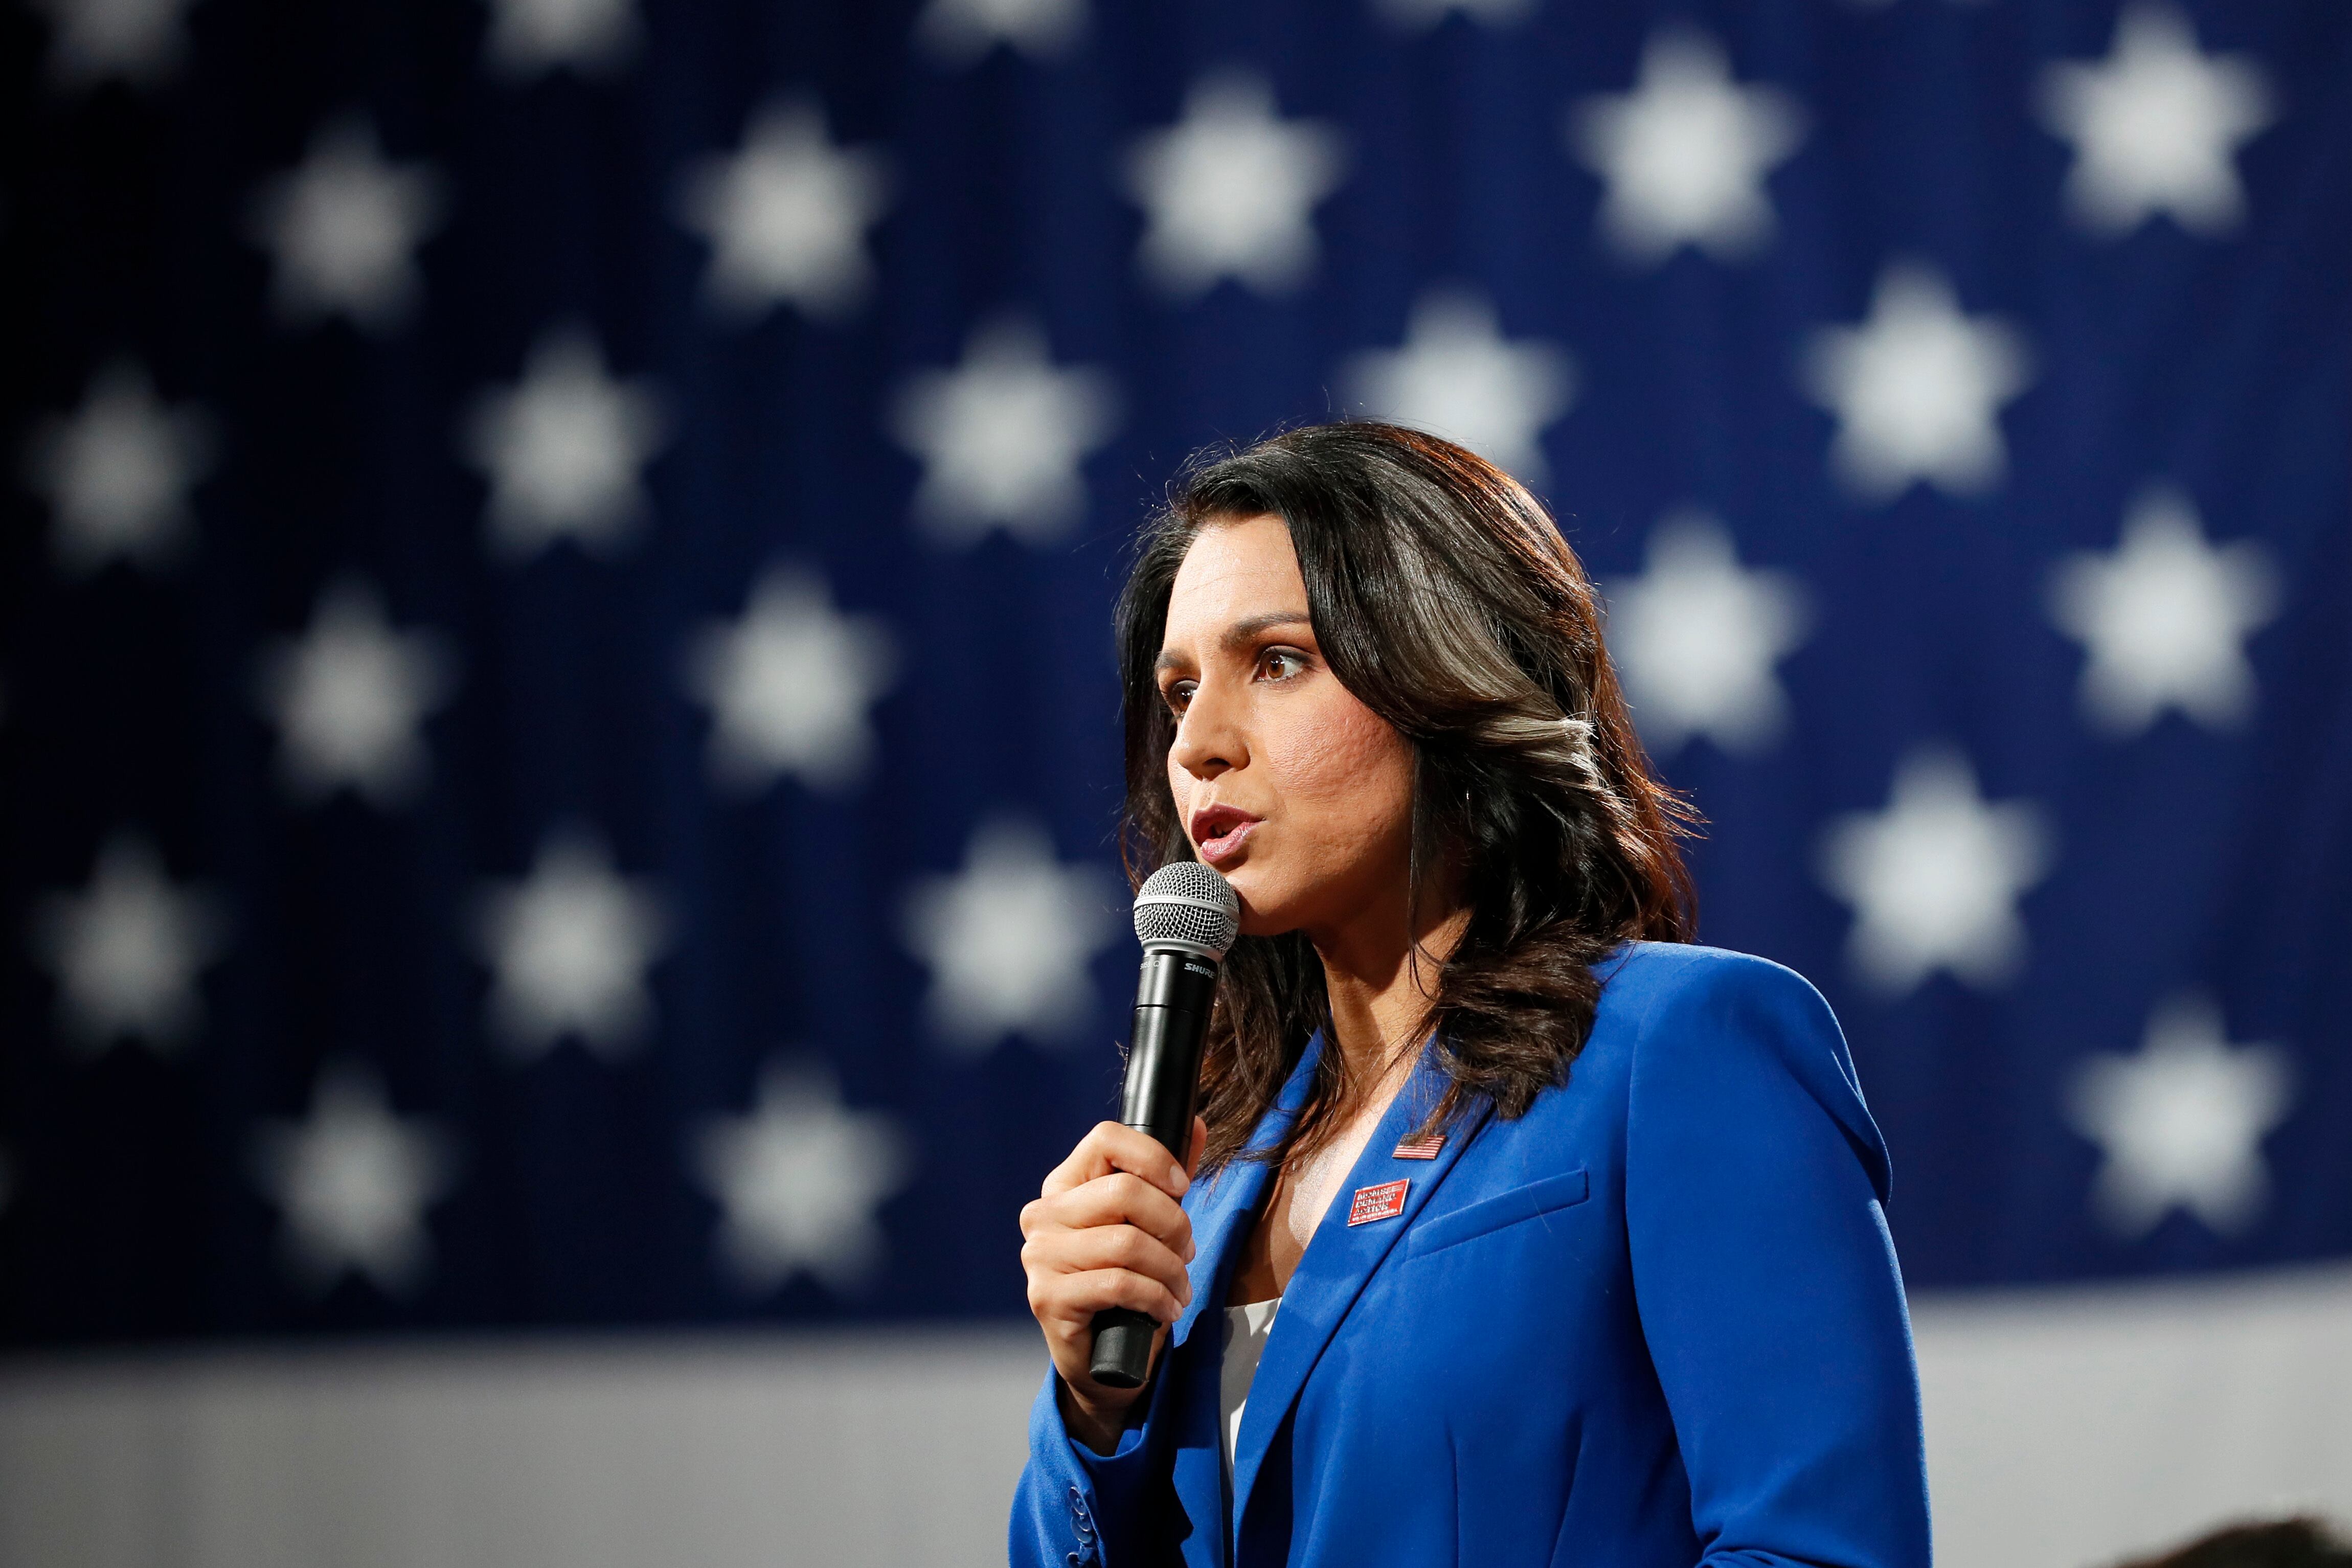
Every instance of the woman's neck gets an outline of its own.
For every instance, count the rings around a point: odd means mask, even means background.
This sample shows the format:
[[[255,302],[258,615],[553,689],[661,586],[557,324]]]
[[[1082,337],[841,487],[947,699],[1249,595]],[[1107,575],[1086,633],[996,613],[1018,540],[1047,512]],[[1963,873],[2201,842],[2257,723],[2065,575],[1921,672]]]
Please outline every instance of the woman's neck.
[[[1469,909],[1448,903],[1438,915],[1423,919],[1417,931],[1410,928],[1402,909],[1387,921],[1360,920],[1342,931],[1311,936],[1323,967],[1331,1020],[1330,1045],[1342,1052],[1349,1082],[1379,1097],[1410,1067],[1412,1052],[1435,998],[1439,973],[1467,928]]]
[[[1416,1044],[1435,994],[1437,976],[1468,925],[1468,909],[1453,907],[1416,933],[1408,931],[1401,898],[1388,936],[1361,919],[1339,933],[1307,933],[1324,966],[1331,1021],[1325,1050],[1338,1051],[1343,1067],[1339,1103],[1323,1108],[1323,1134],[1309,1155],[1294,1144],[1261,1217],[1251,1228],[1227,1304],[1244,1304],[1281,1295],[1344,1177],[1417,1060]]]

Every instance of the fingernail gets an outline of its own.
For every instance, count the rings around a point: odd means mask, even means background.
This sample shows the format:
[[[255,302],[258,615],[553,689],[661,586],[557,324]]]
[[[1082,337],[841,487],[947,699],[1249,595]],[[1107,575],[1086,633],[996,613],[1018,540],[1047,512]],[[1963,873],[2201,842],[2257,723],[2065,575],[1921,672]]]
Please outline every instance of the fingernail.
[[[1189,1187],[1190,1178],[1181,1165],[1171,1165],[1171,1190],[1180,1196]]]

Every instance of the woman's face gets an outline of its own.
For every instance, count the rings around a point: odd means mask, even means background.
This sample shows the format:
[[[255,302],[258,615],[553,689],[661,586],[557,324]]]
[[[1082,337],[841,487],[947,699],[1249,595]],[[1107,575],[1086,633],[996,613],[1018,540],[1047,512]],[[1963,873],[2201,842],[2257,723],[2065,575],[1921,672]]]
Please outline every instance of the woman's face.
[[[1413,758],[1411,744],[1341,685],[1324,662],[1308,618],[1307,599],[1286,526],[1275,516],[1207,526],[1191,546],[1174,580],[1157,673],[1159,689],[1179,724],[1166,763],[1177,812],[1200,859],[1227,875],[1241,898],[1243,932],[1264,936],[1297,930],[1334,936],[1368,917],[1388,923],[1402,915],[1408,876]]]

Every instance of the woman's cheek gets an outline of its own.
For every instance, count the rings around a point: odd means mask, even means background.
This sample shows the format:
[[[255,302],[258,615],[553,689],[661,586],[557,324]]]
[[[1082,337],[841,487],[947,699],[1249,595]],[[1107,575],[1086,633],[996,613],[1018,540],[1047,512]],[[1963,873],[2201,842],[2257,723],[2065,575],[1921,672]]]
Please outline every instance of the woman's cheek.
[[[1347,707],[1301,716],[1286,737],[1274,768],[1284,796],[1292,800],[1341,802],[1367,818],[1385,814],[1381,808],[1410,805],[1411,747],[1393,728],[1350,697]]]
[[[1188,772],[1173,759],[1172,752],[1166,763],[1166,771],[1180,826],[1189,821],[1192,779]]]

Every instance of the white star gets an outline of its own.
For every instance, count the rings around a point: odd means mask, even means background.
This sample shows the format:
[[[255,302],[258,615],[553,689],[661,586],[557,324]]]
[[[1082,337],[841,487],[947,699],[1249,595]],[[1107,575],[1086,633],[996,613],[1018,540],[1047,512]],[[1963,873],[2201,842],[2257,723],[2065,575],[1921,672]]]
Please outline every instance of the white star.
[[[49,68],[53,78],[68,86],[88,86],[111,78],[144,86],[168,77],[181,63],[187,47],[184,15],[191,0],[35,0],[52,24]]]
[[[322,595],[307,633],[271,651],[262,662],[261,697],[283,736],[280,768],[289,789],[299,799],[318,800],[347,787],[381,808],[397,807],[412,800],[429,774],[429,758],[417,730],[425,716],[447,698],[454,685],[455,656],[444,639],[425,632],[396,632],[388,622],[377,594],[365,584],[346,580]]]
[[[486,50],[491,64],[510,78],[526,78],[567,67],[586,75],[605,71],[625,61],[638,42],[639,24],[634,0],[490,0],[494,18]]]
[[[1540,484],[1548,472],[1538,434],[1565,413],[1574,400],[1577,380],[1572,358],[1555,345],[1530,340],[1506,341],[1500,335],[1492,305],[1468,294],[1433,289],[1414,306],[1402,350],[1369,351],[1354,357],[1343,373],[1349,398],[1381,417],[1455,439],[1530,484]]]
[[[1375,6],[1390,23],[1404,29],[1425,29],[1438,25],[1448,14],[1457,12],[1486,26],[1503,26],[1525,20],[1536,13],[1539,0],[1372,0]]]
[[[602,843],[583,833],[551,834],[524,881],[491,887],[482,901],[479,934],[483,953],[496,973],[488,1005],[490,1022],[505,1046],[519,1059],[540,1056],[571,1035],[608,1061],[633,1050],[652,1022],[653,1007],[646,974],[666,945],[667,926],[659,901],[646,882],[617,875]]]
[[[168,564],[185,544],[193,523],[187,499],[212,461],[211,421],[191,405],[166,406],[157,400],[146,371],[133,363],[117,364],[95,377],[79,409],[68,419],[50,421],[36,437],[31,454],[29,480],[48,498],[56,523],[53,550],[61,570],[85,574],[118,559],[153,568]]]
[[[2111,54],[2103,65],[2054,64],[2046,68],[2042,84],[2042,113],[2047,126],[2076,149],[2064,195],[2078,224],[2097,235],[2126,235],[2158,214],[2168,214],[2184,228],[2205,235],[2227,233],[2242,220],[2245,200],[2233,162],[2239,147],[2272,122],[2271,97],[2261,69],[2246,56],[2204,56],[2187,19],[2170,5],[2140,3],[2118,18]]]
[[[885,158],[876,150],[835,148],[827,136],[823,113],[814,102],[796,100],[768,106],[750,124],[740,153],[701,159],[683,183],[679,204],[681,220],[714,247],[705,294],[723,312],[751,315],[786,301],[814,317],[838,320],[871,292],[874,270],[865,249],[864,235],[887,208],[889,183]]]
[[[1971,768],[1957,753],[1934,748],[1916,752],[1899,765],[1885,812],[1848,814],[1823,834],[1821,870],[1825,885],[1856,911],[1848,949],[1851,961],[1863,978],[1891,996],[1908,992],[1938,968],[1981,988],[2000,985],[2014,976],[2026,956],[2026,932],[2014,905],[2048,869],[2050,839],[2041,810],[2027,802],[1990,803],[1980,796]]]
[[[1804,135],[1804,116],[1793,97],[1775,88],[1736,86],[1722,47],[1705,33],[1672,26],[1654,35],[1644,48],[1638,83],[1629,95],[1595,95],[1571,109],[1566,126],[1570,148],[1608,184],[1599,216],[1603,233],[1622,257],[1637,266],[1661,262],[1685,244],[1704,249],[1721,261],[1753,255],[1772,235],[1775,214],[1762,184],[1769,171],[1793,154]]]
[[[844,1108],[834,1075],[819,1064],[772,1063],[763,1074],[757,1103],[748,1115],[710,1117],[696,1140],[695,1161],[700,1178],[725,1211],[719,1237],[723,1258],[739,1285],[753,1294],[773,1291],[800,1271],[810,1272],[836,1291],[853,1291],[869,1280],[882,1260],[886,1244],[874,1212],[882,1200],[900,1188],[912,1170],[911,1143],[893,1117]]]
[[[622,382],[608,375],[594,340],[583,329],[563,328],[546,334],[532,350],[519,385],[482,394],[466,428],[466,450],[491,479],[488,517],[493,548],[510,559],[521,559],[568,537],[593,552],[610,553],[625,542],[648,507],[640,471],[667,440],[667,424],[657,394],[645,382]]]
[[[1126,161],[1127,186],[1149,217],[1139,256],[1145,275],[1171,296],[1199,295],[1229,276],[1266,295],[1288,291],[1303,284],[1316,263],[1317,241],[1308,213],[1341,184],[1346,161],[1344,138],[1321,122],[1280,120],[1270,87],[1256,76],[1228,70],[1202,78],[1187,93],[1182,119],[1173,127],[1137,138]]]
[[[838,614],[823,582],[804,572],[779,567],[765,573],[752,590],[740,621],[709,622],[691,643],[686,678],[690,694],[713,710],[710,768],[723,785],[742,791],[761,789],[787,772],[814,788],[837,789],[859,778],[871,760],[875,742],[866,710],[893,681],[896,661],[893,639],[878,618]]]
[[[946,66],[960,67],[973,63],[1000,43],[1041,59],[1064,54],[1083,33],[1087,21],[1087,0],[930,0],[917,23],[916,39],[934,59]]]
[[[2070,1116],[2079,1132],[2100,1145],[2105,1156],[2093,1195],[2094,1208],[2111,1228],[2127,1239],[2151,1230],[2175,1207],[2188,1209],[2217,1234],[2239,1233],[2258,1216],[2267,1199],[2269,1184],[2260,1150],[2261,1139],[2290,1112],[2293,1072],[2284,1052],[2271,1044],[2231,1046],[2216,1007],[2202,998],[2176,998],[2153,1013],[2138,1055],[2097,1054],[2085,1061],[2073,1084]]]
[[[2060,562],[2052,574],[2050,601],[2053,622],[2089,650],[2080,695],[2085,713],[2102,728],[2120,736],[2147,729],[2168,706],[2214,728],[2237,724],[2252,710],[2256,688],[2243,646],[2249,634],[2273,618],[2277,607],[2276,577],[2263,546],[2252,539],[2217,546],[2207,543],[2195,510],[2186,495],[2167,487],[2153,487],[2142,495],[2126,518],[2117,549],[2110,554],[2076,554]]]
[[[427,1121],[394,1115],[377,1077],[364,1068],[340,1063],[321,1072],[306,1121],[267,1126],[257,1140],[256,1173],[286,1218],[282,1244],[289,1270],[313,1291],[325,1291],[350,1272],[362,1275],[389,1294],[406,1295],[421,1285],[429,1268],[430,1245],[422,1213],[453,1184],[454,1164],[442,1135]]]
[[[935,1031],[950,1047],[971,1054],[983,1051],[1006,1034],[1018,1032],[1039,1042],[1066,1040],[1091,1017],[1096,998],[1087,971],[1089,960],[1115,936],[1108,876],[1095,865],[1057,863],[1049,837],[1034,826],[999,821],[975,832],[961,874],[920,879],[907,900],[905,929],[908,945],[933,971],[929,1009]]]
[[[1608,638],[1643,737],[1662,755],[1675,752],[1695,736],[1704,735],[1727,752],[1753,752],[1776,740],[1786,722],[1787,700],[1773,666],[1803,642],[1811,615],[1800,582],[1785,572],[1740,567],[1733,539],[1719,521],[1702,513],[1684,512],[1663,519],[1649,538],[1643,575],[1609,585]]]
[[[909,375],[893,410],[893,434],[924,465],[914,500],[916,514],[935,539],[950,544],[975,541],[998,526],[1028,543],[1044,542],[1065,535],[1084,513],[1087,494],[1079,465],[1116,431],[1119,415],[1118,390],[1108,371],[1090,367],[1053,365],[1042,333],[1024,319],[1003,319],[973,330],[961,365],[950,371],[919,371]]]
[[[1822,328],[1815,332],[1806,365],[1811,392],[1840,422],[1830,456],[1832,469],[1852,492],[1864,500],[1888,500],[1921,479],[1956,495],[1981,494],[2000,484],[2007,456],[1995,414],[2032,380],[2031,357],[2019,333],[1996,318],[1961,314],[1946,282],[1921,267],[1888,267],[1877,285],[1869,319],[1859,328]]]
[[[216,897],[200,888],[172,883],[153,845],[133,834],[116,834],[100,852],[86,891],[46,898],[37,924],[37,946],[56,976],[67,1031],[88,1053],[96,1054],[123,1037],[135,1037],[160,1052],[177,1047],[201,1024],[203,1009],[195,977],[226,952],[226,923]]]
[[[423,164],[394,165],[382,159],[373,131],[363,120],[351,118],[331,125],[315,137],[300,166],[266,184],[254,202],[254,235],[274,256],[272,291],[280,316],[299,322],[341,313],[361,327],[379,331],[401,325],[412,316],[423,290],[413,253],[442,216],[444,183]]]

